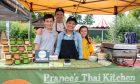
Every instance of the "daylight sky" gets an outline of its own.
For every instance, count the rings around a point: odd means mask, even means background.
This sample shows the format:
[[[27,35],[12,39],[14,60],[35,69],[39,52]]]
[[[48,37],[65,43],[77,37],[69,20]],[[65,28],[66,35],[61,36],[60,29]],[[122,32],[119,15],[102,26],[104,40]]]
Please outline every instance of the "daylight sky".
[[[116,16],[113,15],[93,15],[93,17],[96,24],[97,22],[101,21],[102,17],[103,18],[109,23],[112,22],[114,17]],[[84,14],[81,14],[83,18],[87,15]],[[66,18],[68,18],[69,14],[66,14]]]
[[[93,15],[93,16],[95,23],[92,25],[96,25],[102,21],[102,17],[108,24],[113,23],[111,22],[115,19],[115,15]],[[83,19],[86,15],[87,14],[81,14],[82,16]],[[66,18],[68,18],[69,14],[66,14]],[[129,12],[127,12],[129,11],[125,12],[126,16]]]

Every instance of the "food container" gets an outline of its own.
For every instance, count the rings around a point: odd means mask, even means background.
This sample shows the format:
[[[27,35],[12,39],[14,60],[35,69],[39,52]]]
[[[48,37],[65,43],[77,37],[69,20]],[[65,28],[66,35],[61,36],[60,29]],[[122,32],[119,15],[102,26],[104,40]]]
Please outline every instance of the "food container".
[[[108,54],[109,54],[114,57],[118,58],[122,57],[123,58],[128,58],[126,57],[130,58],[128,57],[133,58],[135,58],[137,55],[137,45],[133,44],[119,44],[107,43],[103,43],[103,47],[105,48],[105,52]]]
[[[112,53],[113,57],[125,57],[123,58],[128,57],[136,57],[137,55],[137,50],[112,50]]]
[[[15,45],[16,43],[16,39],[10,39],[10,45]]]
[[[13,60],[11,59],[6,59],[5,62],[6,65],[12,65],[13,64]]]
[[[34,57],[30,58],[28,58],[30,62],[33,62],[34,61]]]
[[[102,47],[104,48],[106,54],[107,52],[108,56],[107,59],[113,62],[114,63],[120,64],[124,64],[125,63],[124,59],[133,59],[134,61],[133,60],[133,65],[134,65],[136,61],[135,61],[137,58],[137,45],[135,44],[121,44],[107,43],[102,43]]]
[[[18,49],[17,46],[11,46],[11,52],[17,52]]]
[[[9,46],[3,46],[3,52],[9,52]]]
[[[4,45],[8,45],[8,39],[5,38],[1,40],[1,43]]]
[[[21,60],[19,59],[15,59],[15,64],[17,65],[21,64]]]
[[[97,61],[97,57],[95,56],[89,56],[88,60],[92,62],[93,62]]]
[[[24,41],[22,39],[18,39],[17,42],[18,45],[20,45],[24,44]]]
[[[30,43],[28,39],[26,39],[25,42],[26,45],[29,45]]]
[[[15,59],[20,59],[20,54],[16,53],[13,54],[14,58]]]
[[[24,58],[23,61],[24,64],[26,64],[30,63],[30,60],[28,58]]]
[[[9,53],[7,54],[5,54],[5,59],[12,59],[12,55]]]
[[[21,53],[21,57],[24,58],[28,58],[28,54],[26,53]]]
[[[33,47],[31,46],[27,46],[27,51],[32,51],[33,49]]]
[[[25,47],[23,46],[19,46],[18,49],[20,52],[24,52],[25,51]]]
[[[28,57],[32,58],[33,56],[33,54],[32,53],[28,53]]]

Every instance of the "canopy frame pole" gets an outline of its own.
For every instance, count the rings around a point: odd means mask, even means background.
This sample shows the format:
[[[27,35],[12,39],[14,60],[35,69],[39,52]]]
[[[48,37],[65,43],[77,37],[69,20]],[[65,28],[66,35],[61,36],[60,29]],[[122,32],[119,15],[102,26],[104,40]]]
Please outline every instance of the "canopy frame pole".
[[[30,11],[29,22],[29,26],[28,35],[28,39],[31,44],[32,38],[31,40],[32,33],[31,29],[32,31],[32,16],[33,8],[32,7],[33,3],[31,1],[30,6]]]
[[[10,36],[10,21],[8,19],[6,22],[6,36],[9,42]]]
[[[104,39],[103,38],[104,38],[103,33],[103,28],[102,30],[102,43]]]
[[[118,11],[118,7],[116,6],[114,6],[114,10],[115,20],[115,28],[117,28],[117,19]],[[113,36],[113,42],[116,42],[116,38],[115,40],[116,37],[116,34],[114,33],[116,33],[114,29]]]
[[[28,39],[31,44],[31,36],[32,24],[32,20],[31,15],[32,17],[31,12],[29,18],[29,22],[28,35]]]

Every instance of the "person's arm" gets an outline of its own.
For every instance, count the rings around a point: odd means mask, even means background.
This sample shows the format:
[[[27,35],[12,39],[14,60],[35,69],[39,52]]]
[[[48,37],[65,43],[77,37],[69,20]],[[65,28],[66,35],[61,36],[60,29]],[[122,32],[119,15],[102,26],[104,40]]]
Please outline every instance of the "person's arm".
[[[79,59],[83,59],[83,55],[82,42],[82,38],[80,34],[78,32],[77,37],[78,49],[79,55]]]
[[[59,55],[61,47],[62,38],[63,36],[63,32],[62,32],[58,35],[57,42],[55,52],[54,54]]]

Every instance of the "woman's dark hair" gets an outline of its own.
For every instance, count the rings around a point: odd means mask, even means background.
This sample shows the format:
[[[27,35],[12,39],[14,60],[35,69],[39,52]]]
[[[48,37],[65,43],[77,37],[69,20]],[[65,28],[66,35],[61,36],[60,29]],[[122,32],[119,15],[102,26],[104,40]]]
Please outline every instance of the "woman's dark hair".
[[[45,22],[45,19],[52,18],[54,22],[54,16],[51,14],[46,14],[46,16],[45,14],[43,19]]]
[[[81,30],[81,29],[86,28],[87,30],[87,34],[85,38],[88,42],[90,45],[91,43],[89,40],[89,36],[88,38],[89,34],[88,27],[86,26],[81,26],[79,29],[79,34]]]
[[[74,21],[77,25],[77,21],[75,17],[74,16],[70,16],[67,20],[66,23],[70,21]]]

